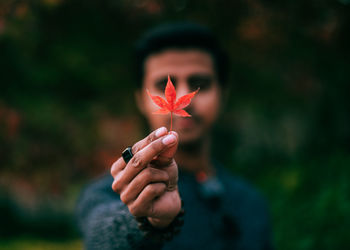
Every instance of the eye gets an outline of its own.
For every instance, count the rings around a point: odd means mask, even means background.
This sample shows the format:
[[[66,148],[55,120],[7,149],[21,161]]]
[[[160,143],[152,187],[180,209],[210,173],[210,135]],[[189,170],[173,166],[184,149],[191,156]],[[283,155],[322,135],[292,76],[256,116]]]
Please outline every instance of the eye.
[[[155,84],[155,88],[161,92],[164,92],[167,82],[168,79],[166,78],[162,78],[158,80],[157,80]]]
[[[196,90],[199,88],[203,91],[210,89],[210,88],[212,85],[213,80],[211,76],[203,75],[193,75],[195,76],[190,76],[188,79],[188,83],[191,90],[192,91]]]
[[[155,88],[161,92],[164,92],[166,87],[167,81],[168,83],[168,78],[166,77],[162,78],[161,78],[157,80],[155,84]],[[176,87],[176,79],[172,77],[171,76],[171,80],[174,86]]]

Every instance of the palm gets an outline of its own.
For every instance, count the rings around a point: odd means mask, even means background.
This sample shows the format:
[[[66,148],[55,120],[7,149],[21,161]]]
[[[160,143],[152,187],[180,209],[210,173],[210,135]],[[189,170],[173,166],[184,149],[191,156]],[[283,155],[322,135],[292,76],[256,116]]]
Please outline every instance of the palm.
[[[174,206],[174,204],[180,204],[180,199],[177,187],[178,175],[178,169],[176,163],[173,158],[171,162],[168,166],[161,168],[169,174],[169,182],[167,186],[167,191],[158,198],[153,200],[152,204],[152,210],[153,214],[151,217],[166,219],[167,217],[171,218],[178,213],[178,206]]]

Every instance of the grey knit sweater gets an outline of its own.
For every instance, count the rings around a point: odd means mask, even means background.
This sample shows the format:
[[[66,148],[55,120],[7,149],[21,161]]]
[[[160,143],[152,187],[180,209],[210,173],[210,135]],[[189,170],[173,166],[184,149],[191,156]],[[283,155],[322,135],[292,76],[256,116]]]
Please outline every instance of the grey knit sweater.
[[[112,177],[108,175],[92,183],[82,192],[77,205],[77,221],[83,237],[85,248],[89,250],[96,249],[179,249],[236,249],[245,250],[272,249],[269,217],[265,202],[261,195],[252,187],[242,180],[219,168],[217,178],[199,184],[191,174],[180,172],[179,181],[179,191],[185,205],[185,223],[180,233],[169,242],[162,244],[151,243],[143,237],[143,233],[138,229],[136,220],[129,212],[126,206],[120,201],[119,196],[111,190]]]

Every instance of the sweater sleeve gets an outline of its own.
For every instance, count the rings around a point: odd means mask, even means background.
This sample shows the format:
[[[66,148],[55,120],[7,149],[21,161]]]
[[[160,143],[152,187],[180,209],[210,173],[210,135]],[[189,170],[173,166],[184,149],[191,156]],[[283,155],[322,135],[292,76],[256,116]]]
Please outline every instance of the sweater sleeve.
[[[88,250],[99,249],[124,249],[161,249],[161,245],[150,242],[143,237],[143,233],[139,230],[135,219],[130,213],[128,209],[120,200],[118,195],[112,191],[111,184],[113,179],[108,176],[89,186],[82,192],[77,204],[77,221],[78,227],[82,235],[85,247]]]

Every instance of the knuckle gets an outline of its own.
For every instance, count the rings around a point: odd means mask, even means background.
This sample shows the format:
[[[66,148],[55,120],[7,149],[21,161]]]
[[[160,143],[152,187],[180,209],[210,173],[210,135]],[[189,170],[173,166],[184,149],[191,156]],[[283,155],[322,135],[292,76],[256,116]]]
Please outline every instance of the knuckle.
[[[155,168],[151,167],[149,168],[148,168],[150,173],[152,176],[159,175],[159,174],[161,171]]]
[[[157,175],[158,174],[158,170],[152,167],[149,167],[144,170],[146,170],[145,175],[146,173],[146,178],[153,180]]]
[[[152,143],[150,145],[152,149],[153,150],[157,152],[161,151],[163,148],[161,141],[162,140],[158,140],[156,141],[155,141]]]
[[[157,184],[153,184],[149,185],[149,191],[150,195],[155,196],[160,195],[164,191],[166,186],[164,185],[166,184],[158,183]]]
[[[116,182],[113,182],[112,187],[113,191],[117,193],[120,193],[121,191],[120,187],[118,186]]]
[[[129,211],[132,215],[136,216],[135,213],[136,213],[136,209],[134,205],[133,207],[132,205],[128,207]]]
[[[173,158],[165,157],[164,158],[165,165],[169,165],[173,163],[174,161],[174,159]]]
[[[143,165],[143,161],[141,157],[139,157],[141,156],[137,154],[133,156],[130,161],[129,164],[132,164],[130,165],[136,168],[141,168]]]
[[[144,171],[143,178],[145,185],[146,183],[157,182],[161,181],[168,182],[169,180],[169,174],[165,171],[160,170],[152,167],[147,167]]]
[[[163,175],[164,181],[169,182],[170,178],[169,173],[168,173],[164,171],[163,172],[164,174]]]
[[[168,181],[169,179],[169,173],[167,171],[161,170],[155,168],[151,168],[151,171],[154,177],[157,181]]]
[[[137,143],[133,145],[131,150],[134,155],[136,153],[141,149],[139,143]]]
[[[160,185],[158,186],[160,186],[156,195],[160,195],[164,193],[165,192],[167,187],[166,186],[164,183],[160,183]]]
[[[120,172],[125,168],[125,163],[122,157],[119,157],[112,165],[110,169],[110,172],[113,177],[116,177],[119,173]]]
[[[129,208],[129,212],[133,215],[137,217],[142,216],[142,214],[139,208],[137,207],[139,206],[132,205],[127,208]]]
[[[150,168],[146,168],[144,171],[143,175],[143,179],[147,182],[152,179],[152,170]]]
[[[156,133],[157,130],[156,130],[152,132],[146,137],[146,140],[147,144],[151,143],[152,142],[157,138]]]
[[[115,179],[112,184],[112,189],[116,192],[120,194],[122,191],[123,190],[123,186],[121,182],[118,178],[115,178]]]
[[[151,135],[148,135],[145,139],[146,144],[150,144],[152,141]]]
[[[127,196],[126,192],[124,192],[120,194],[120,198],[121,200],[124,204],[128,204],[129,203],[128,194]]]
[[[117,165],[116,167],[117,163],[118,162],[114,162],[111,167],[110,170],[110,174],[114,177],[116,171]]]
[[[168,173],[165,171],[159,171],[158,173],[158,177],[157,177],[159,180],[160,181],[168,182],[170,178]]]
[[[147,187],[149,196],[150,195],[154,195],[156,191],[156,188],[155,190],[154,184],[149,184]]]

